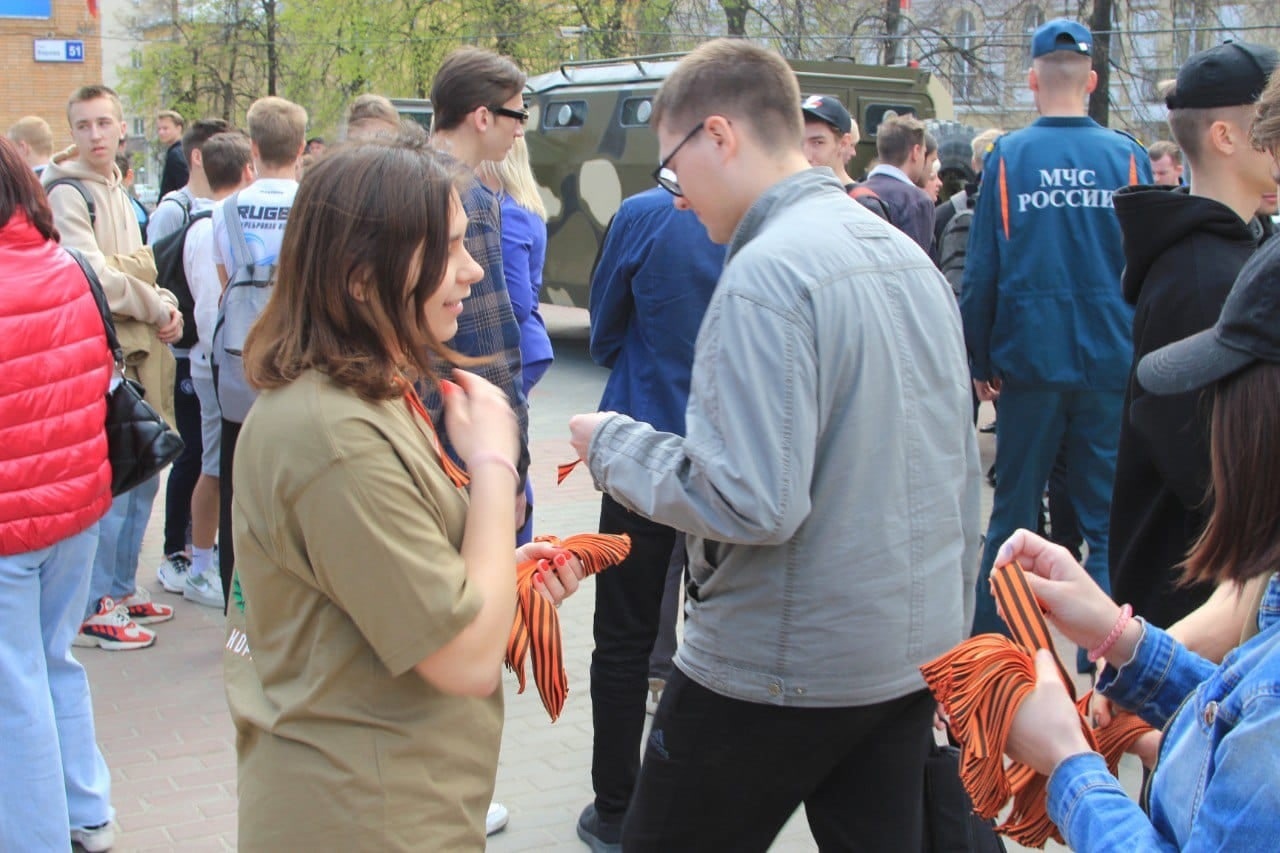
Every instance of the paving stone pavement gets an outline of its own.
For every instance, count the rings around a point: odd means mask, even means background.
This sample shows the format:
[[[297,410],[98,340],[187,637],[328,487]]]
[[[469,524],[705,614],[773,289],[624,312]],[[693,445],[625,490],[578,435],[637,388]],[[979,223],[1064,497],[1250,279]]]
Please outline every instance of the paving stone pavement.
[[[120,832],[115,851],[228,851],[236,848],[236,778],[234,737],[222,687],[221,654],[224,632],[221,613],[165,593],[154,578],[160,560],[164,500],[161,492],[145,540],[138,580],[160,601],[175,606],[176,618],[157,627],[158,641],[152,649],[132,652],[76,651],[89,672],[100,744],[111,772]],[[578,813],[591,800],[590,763],[592,732],[588,684],[593,598],[588,581],[585,589],[560,609],[570,690],[563,717],[551,725],[532,684],[519,696],[514,675],[505,673],[506,719],[495,796],[511,810],[510,827],[488,840],[491,851],[583,850],[574,830]],[[569,415],[596,408],[606,372],[592,364],[586,352],[585,312],[544,306],[556,341],[557,361],[531,397],[531,440],[537,531],[563,535],[597,529],[599,498],[586,471],[577,471],[560,487],[555,486],[555,466],[574,457],[566,439]],[[770,849],[787,853],[816,850],[799,810]],[[989,463],[992,439],[982,436],[984,455]],[[990,503],[990,489],[984,489],[984,518]],[[1136,773],[1129,767],[1130,788]]]

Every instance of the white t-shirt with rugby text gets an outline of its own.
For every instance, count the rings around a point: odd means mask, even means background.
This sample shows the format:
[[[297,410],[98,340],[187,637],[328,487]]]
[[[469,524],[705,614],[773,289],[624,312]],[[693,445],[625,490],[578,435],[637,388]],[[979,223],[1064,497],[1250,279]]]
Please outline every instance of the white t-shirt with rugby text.
[[[246,239],[255,264],[276,264],[289,212],[299,184],[294,179],[260,179],[238,193],[237,208]],[[236,265],[232,261],[231,244],[224,215],[224,203],[220,201],[214,205],[213,223],[214,262],[221,266],[229,278],[234,275]]]

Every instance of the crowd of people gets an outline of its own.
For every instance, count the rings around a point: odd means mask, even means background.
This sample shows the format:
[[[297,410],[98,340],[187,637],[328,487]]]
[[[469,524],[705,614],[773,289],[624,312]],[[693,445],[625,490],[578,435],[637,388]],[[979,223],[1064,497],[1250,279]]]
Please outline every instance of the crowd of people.
[[[569,440],[602,493],[599,531],[630,535],[628,558],[594,580],[591,800],[575,830],[592,851],[766,849],[800,804],[820,849],[920,850],[924,835],[924,769],[942,714],[918,670],[971,634],[1005,631],[986,581],[995,567],[1018,562],[1050,622],[1079,650],[1078,671],[1096,676],[1095,724],[1126,708],[1162,731],[1142,809],[1092,752],[1052,657],[1013,718],[1005,753],[1048,776],[1048,813],[1074,850],[1266,848],[1280,807],[1270,776],[1280,724],[1280,505],[1266,484],[1280,471],[1280,242],[1271,238],[1280,170],[1280,62],[1274,50],[1234,41],[1191,56],[1165,94],[1173,142],[1150,146],[1091,121],[1084,100],[1096,85],[1089,29],[1061,18],[1034,32],[1028,81],[1040,118],[1016,132],[986,131],[972,140],[972,183],[939,204],[938,141],[914,115],[894,116],[875,127],[877,162],[861,182],[848,175],[860,128],[837,97],[807,95],[779,55],[741,40],[713,40],[681,59],[652,101],[660,154],[654,188],[622,202],[592,272],[590,355],[611,371],[598,411],[571,418]],[[186,443],[167,477],[161,588],[227,614],[224,675],[238,753],[238,845],[243,849],[479,849],[508,816],[492,799],[504,711],[499,677],[516,607],[515,565],[539,560],[534,590],[556,606],[578,589],[585,570],[572,553],[534,538],[527,401],[555,357],[537,305],[547,247],[546,215],[523,141],[525,74],[506,56],[462,47],[436,70],[429,135],[373,93],[351,101],[340,142],[307,137],[307,110],[276,95],[255,100],[240,131],[225,121],[159,112],[166,192],[150,213],[130,203],[121,100],[104,85],[79,88],[66,105],[72,148],[55,154],[47,122],[24,117],[0,144],[0,360],[15,367],[1,389],[0,605],[12,626],[0,647],[4,779],[0,849],[111,849],[117,832],[85,674],[71,648],[147,649],[175,609],[152,598],[136,575],[160,477],[113,497],[103,402],[111,381],[134,380]],[[981,535],[978,403],[998,403],[993,510]],[[99,281],[125,358],[116,367],[86,275]],[[1042,538],[1046,492],[1054,543]]]

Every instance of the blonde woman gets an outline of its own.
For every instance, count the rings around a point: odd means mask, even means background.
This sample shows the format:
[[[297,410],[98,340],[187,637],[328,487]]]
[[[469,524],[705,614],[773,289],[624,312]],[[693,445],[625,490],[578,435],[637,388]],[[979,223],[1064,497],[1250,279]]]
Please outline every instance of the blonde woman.
[[[544,321],[538,309],[547,242],[546,211],[531,170],[526,143],[523,138],[517,138],[506,158],[500,161],[484,161],[477,171],[483,183],[500,196],[502,217],[501,234],[503,268],[513,312],[519,325],[523,392],[526,398],[553,362],[553,348]],[[527,543],[532,534],[531,522],[527,521],[518,533],[517,544]],[[526,518],[531,520],[533,502],[531,486],[526,483],[529,512]]]

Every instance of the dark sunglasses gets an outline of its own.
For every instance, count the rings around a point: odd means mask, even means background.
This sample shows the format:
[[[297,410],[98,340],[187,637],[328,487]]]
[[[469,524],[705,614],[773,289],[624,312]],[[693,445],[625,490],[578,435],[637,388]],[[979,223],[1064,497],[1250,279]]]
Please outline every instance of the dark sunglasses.
[[[667,166],[683,146],[693,138],[704,126],[705,120],[695,125],[691,130],[660,163],[651,175],[658,185],[676,197],[682,197],[683,193],[680,186],[675,172]]]
[[[530,117],[530,113],[525,109],[515,110],[501,106],[492,106],[487,108],[492,114],[503,116],[514,119],[523,124],[527,122]]]

